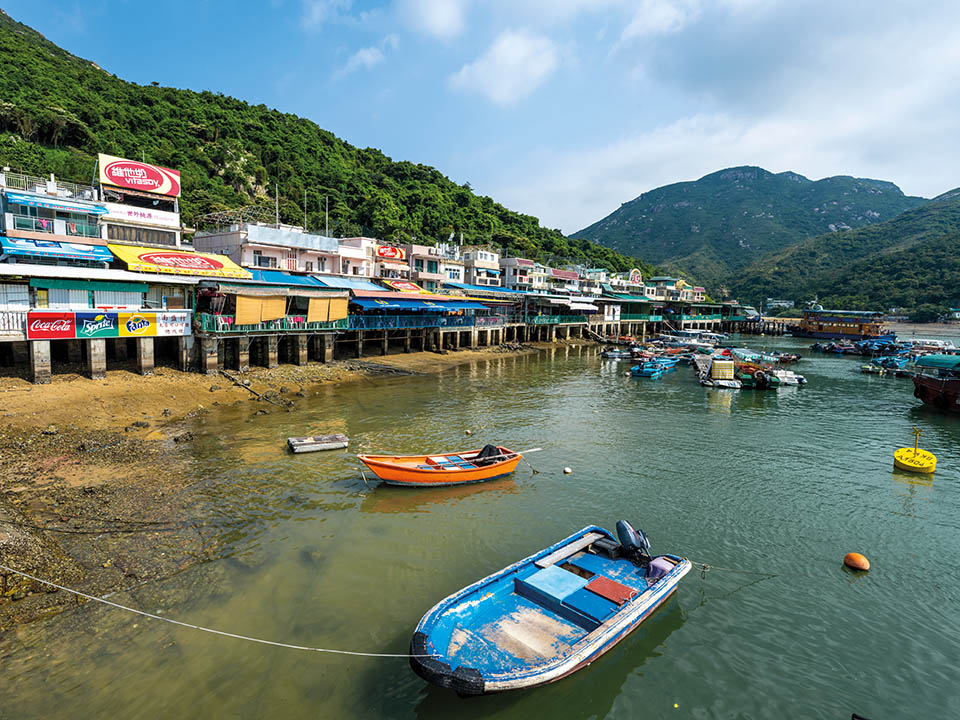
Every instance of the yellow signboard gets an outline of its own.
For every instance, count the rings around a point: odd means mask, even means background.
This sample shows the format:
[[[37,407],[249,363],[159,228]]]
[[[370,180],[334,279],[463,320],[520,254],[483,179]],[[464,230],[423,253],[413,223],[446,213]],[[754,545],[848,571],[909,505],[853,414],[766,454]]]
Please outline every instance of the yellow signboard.
[[[175,249],[160,249],[111,244],[107,246],[113,254],[127,264],[130,271],[245,279],[252,279],[252,275],[224,255],[210,254],[184,251]]]
[[[157,321],[155,313],[118,313],[119,337],[152,337],[157,335]]]

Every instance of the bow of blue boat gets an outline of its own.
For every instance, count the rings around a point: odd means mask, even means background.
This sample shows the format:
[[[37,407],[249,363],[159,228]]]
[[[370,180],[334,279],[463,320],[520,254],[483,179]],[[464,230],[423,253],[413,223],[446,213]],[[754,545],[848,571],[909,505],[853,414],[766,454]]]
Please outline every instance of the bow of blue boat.
[[[611,533],[597,526],[589,526],[553,545],[483,579],[442,600],[421,619],[411,643],[411,666],[426,681],[457,691],[460,695],[475,695],[541,685],[562,678],[596,659],[639,625],[675,590],[678,582],[691,568],[688,559],[664,554],[639,563]]]

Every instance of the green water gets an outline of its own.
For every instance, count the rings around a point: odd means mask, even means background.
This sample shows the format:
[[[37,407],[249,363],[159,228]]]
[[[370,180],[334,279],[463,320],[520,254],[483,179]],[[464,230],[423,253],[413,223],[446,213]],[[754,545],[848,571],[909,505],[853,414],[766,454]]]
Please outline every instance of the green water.
[[[449,717],[560,718],[849,718],[854,711],[873,719],[960,717],[956,662],[960,654],[960,419],[925,410],[913,397],[910,381],[860,375],[854,358],[812,356],[794,367],[810,384],[773,393],[701,389],[686,366],[656,382],[625,378],[626,362],[601,360],[594,349],[564,348],[538,358],[500,358],[432,376],[378,380],[325,389],[299,410],[252,418],[249,406],[209,417],[197,428],[196,463],[208,533],[219,541],[221,558],[113,598],[187,622],[307,646],[403,653],[420,615],[444,596],[593,522],[611,528],[621,516],[648,531],[655,551],[672,552],[718,566],[778,574],[773,578],[718,570],[687,575],[675,596],[644,625],[593,665],[556,684],[535,690],[466,700],[423,683],[402,660],[334,656],[267,647],[179,628],[89,604],[1,639],[1,717],[445,718]],[[309,432],[347,432],[353,451],[439,451],[496,442],[518,449],[543,446],[528,457],[540,474],[522,468],[510,479],[464,488],[421,490],[367,486],[344,452],[294,456],[284,450],[285,437]],[[934,480],[892,472],[892,450],[911,441],[913,424],[924,429],[922,445],[940,458]],[[859,577],[841,568],[842,556],[853,549],[867,554],[874,570]],[[767,347],[802,348],[800,341],[780,340]]]

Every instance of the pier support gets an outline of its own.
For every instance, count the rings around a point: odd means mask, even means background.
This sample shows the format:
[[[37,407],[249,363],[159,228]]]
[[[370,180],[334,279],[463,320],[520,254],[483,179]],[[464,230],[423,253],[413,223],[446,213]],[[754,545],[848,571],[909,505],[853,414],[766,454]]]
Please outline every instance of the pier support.
[[[383,336],[381,342],[380,355],[384,356],[388,354],[388,331],[384,329]]]
[[[403,345],[403,349],[405,353],[411,352],[411,345],[412,331],[408,330],[404,336]]]
[[[91,339],[86,341],[86,366],[87,374],[90,379],[102,379],[106,377],[106,341],[103,339]]]
[[[153,375],[154,371],[154,338],[150,337],[136,338],[136,352],[137,370],[140,375]]]
[[[210,375],[217,374],[219,370],[218,338],[214,337],[203,337],[199,339],[199,371],[203,374]]]
[[[128,347],[126,338],[120,338],[114,341],[114,347],[115,357],[118,362],[124,362],[128,360]]]
[[[470,330],[470,344],[469,344],[471,348],[476,348],[479,343],[479,330],[475,327]]]
[[[177,342],[177,346],[176,351],[177,355],[176,362],[177,368],[182,372],[187,372],[190,368],[190,353],[194,340],[194,336],[181,336],[176,338]]]
[[[245,372],[249,370],[250,362],[250,351],[251,339],[245,335],[241,337],[237,338],[237,370]]]
[[[268,336],[266,339],[266,367],[270,369],[278,367],[278,356],[279,340],[278,336]]]
[[[45,384],[51,381],[50,340],[35,340],[29,342],[30,377],[32,382],[38,384]]]
[[[80,364],[83,360],[83,351],[82,340],[75,339],[66,341],[67,345],[67,354],[68,362],[72,364]]]
[[[308,364],[308,335],[297,335],[293,337],[293,360],[294,364],[300,366]]]

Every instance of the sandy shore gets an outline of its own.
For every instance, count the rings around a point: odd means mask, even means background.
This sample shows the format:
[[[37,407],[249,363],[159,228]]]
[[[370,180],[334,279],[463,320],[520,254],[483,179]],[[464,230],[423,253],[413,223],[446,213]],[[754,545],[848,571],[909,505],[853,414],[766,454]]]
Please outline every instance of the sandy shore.
[[[886,327],[902,339],[919,338],[928,338],[945,339],[960,338],[960,323],[926,323],[922,324],[910,323],[887,323]]]
[[[104,380],[91,381],[77,373],[58,373],[49,385],[33,385],[19,377],[0,377],[0,563],[93,594],[102,594],[169,575],[197,562],[216,557],[217,549],[205,538],[203,526],[191,521],[197,503],[187,462],[191,437],[183,421],[223,406],[245,404],[253,410],[276,405],[294,407],[323,386],[393,373],[428,374],[489,358],[534,354],[553,345],[541,344],[438,353],[422,352],[300,366],[283,365],[275,369],[253,368],[249,372],[210,376],[161,368],[147,378],[126,370],[110,370]],[[0,571],[0,630],[57,612],[76,602],[70,595]]]

